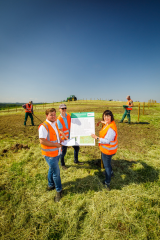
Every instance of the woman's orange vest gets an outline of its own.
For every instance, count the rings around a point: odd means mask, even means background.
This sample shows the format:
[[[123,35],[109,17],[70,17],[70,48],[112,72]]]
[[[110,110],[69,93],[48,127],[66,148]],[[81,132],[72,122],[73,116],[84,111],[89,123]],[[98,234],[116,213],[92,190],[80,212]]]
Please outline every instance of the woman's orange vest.
[[[57,136],[55,131],[50,124],[46,121],[45,121],[39,126],[43,125],[46,129],[48,133],[47,136],[46,140],[47,140],[53,143],[58,143],[58,141]],[[42,155],[50,157],[54,157],[58,156],[59,150],[59,148],[55,147],[46,146],[42,144],[41,145],[41,149]],[[57,123],[56,122],[56,127],[58,131],[59,135],[60,134]]]
[[[27,112],[31,113],[32,111],[32,104],[28,104],[27,102],[25,112]],[[30,105],[30,106],[29,107],[29,105]]]
[[[71,122],[71,118],[69,114],[67,112],[66,115],[67,113],[66,119],[67,117],[68,128],[66,128],[65,123],[62,117],[61,116],[60,114],[57,119],[59,120],[63,127],[63,131],[67,138],[69,138],[69,133]],[[63,141],[64,139],[64,138],[60,133],[60,137],[62,138]]]
[[[127,104],[129,107],[126,108],[126,110],[132,110],[132,107],[130,107],[131,103],[129,102],[132,101],[131,99],[127,101]]]
[[[112,121],[109,125],[104,125],[104,126],[100,132],[99,131],[99,136],[100,138],[104,138],[107,133],[110,127],[111,128],[116,132],[115,140],[110,142],[110,144],[103,144],[99,143],[99,147],[102,153],[106,154],[107,155],[111,155],[116,153],[117,152],[118,142],[118,137],[117,128],[115,122],[116,121]]]

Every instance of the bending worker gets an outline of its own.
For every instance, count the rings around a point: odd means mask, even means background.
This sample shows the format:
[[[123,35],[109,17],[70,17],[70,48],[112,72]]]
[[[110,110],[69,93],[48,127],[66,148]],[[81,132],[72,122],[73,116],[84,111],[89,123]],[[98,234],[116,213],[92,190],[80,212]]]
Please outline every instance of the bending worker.
[[[113,155],[117,152],[118,142],[117,138],[118,138],[117,128],[116,126],[112,112],[110,110],[106,110],[103,114],[103,121],[98,122],[97,125],[98,126],[100,122],[104,124],[105,124],[102,129],[99,133],[99,137],[94,134],[90,135],[93,136],[91,137],[98,140],[99,142],[99,146],[100,150],[102,153],[102,160],[104,165],[105,171],[105,179],[104,184],[108,191],[110,191],[110,185],[112,173],[111,160]]]
[[[25,114],[24,125],[26,125],[26,123],[28,116],[31,118],[31,122],[32,126],[34,126],[33,117],[32,113],[33,115],[33,108],[32,101],[31,101],[28,103],[21,106],[25,109]]]
[[[69,139],[70,135],[71,118],[69,114],[67,113],[66,112],[67,106],[65,104],[61,104],[59,107],[60,114],[57,119],[57,121],[58,127],[60,131],[60,135],[63,141]],[[67,146],[62,146],[62,153],[60,158],[61,160],[61,165],[63,170],[67,170],[67,167],[65,165],[64,158],[66,154],[67,150]],[[78,158],[79,146],[73,146],[74,150],[74,163],[77,164],[83,165],[83,163],[78,161]]]
[[[126,98],[128,101],[127,100],[127,105],[122,106],[125,108],[125,111],[120,122],[118,123],[122,123],[126,116],[127,116],[129,125],[131,121],[130,112],[131,111],[133,106],[133,102],[130,97],[131,96],[127,96]]]
[[[50,108],[45,111],[46,115],[46,121],[43,122],[39,127],[39,136],[41,147],[41,151],[46,161],[49,166],[48,177],[48,190],[54,190],[56,187],[56,191],[55,202],[59,202],[62,196],[62,187],[61,182],[59,164],[58,166],[59,159],[61,152],[61,142],[60,133],[58,129],[58,126],[56,122],[56,112],[55,108]]]

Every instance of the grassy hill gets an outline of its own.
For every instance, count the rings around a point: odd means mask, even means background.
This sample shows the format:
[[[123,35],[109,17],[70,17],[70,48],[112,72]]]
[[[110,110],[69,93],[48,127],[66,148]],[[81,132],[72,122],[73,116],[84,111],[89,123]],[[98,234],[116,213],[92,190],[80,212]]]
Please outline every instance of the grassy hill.
[[[30,119],[27,122],[27,127],[23,126],[24,118],[24,114],[20,111],[6,112],[0,113],[0,170],[1,174],[0,189],[0,202],[1,210],[0,233],[0,238],[5,240],[16,239],[61,239],[65,240],[80,239],[85,240],[96,239],[105,239],[109,240],[118,239],[160,239],[160,178],[159,178],[160,166],[160,104],[156,104],[145,108],[144,115],[142,115],[143,111],[141,109],[140,121],[137,123],[138,115],[138,102],[133,109],[131,113],[131,124],[117,122],[121,119],[123,113],[122,102],[96,101],[79,101],[67,103],[67,112],[80,112],[95,111],[96,122],[101,119],[103,111],[107,109],[111,110],[114,115],[118,130],[119,137],[118,152],[113,158],[112,165],[115,177],[111,181],[111,191],[107,192],[102,183],[104,179],[104,170],[100,166],[100,159],[101,157],[97,142],[95,147],[80,147],[79,160],[84,162],[84,166],[78,166],[73,163],[73,148],[69,147],[65,159],[68,170],[64,172],[60,166],[62,184],[64,191],[63,197],[59,203],[54,203],[55,190],[50,192],[46,191],[48,166],[41,154],[38,136],[38,125],[45,120],[45,116],[44,112],[46,107],[55,107],[59,116],[58,107],[60,103],[50,104],[46,104],[46,106],[36,106],[35,115],[39,118],[34,118],[36,126],[31,126]],[[96,127],[96,135],[101,128]]]

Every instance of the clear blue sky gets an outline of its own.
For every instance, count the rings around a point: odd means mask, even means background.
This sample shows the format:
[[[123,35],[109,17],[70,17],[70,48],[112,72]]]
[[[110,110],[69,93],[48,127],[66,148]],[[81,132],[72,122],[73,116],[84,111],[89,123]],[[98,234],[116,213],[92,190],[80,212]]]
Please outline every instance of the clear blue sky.
[[[65,0],[0,0],[0,102],[27,102],[32,99],[35,102],[47,102],[60,101],[66,99],[69,95],[74,94],[80,99],[86,99],[95,98],[120,100],[125,101],[127,95],[131,95],[132,101],[147,101],[150,99],[156,100],[160,103],[160,1],[155,0]]]

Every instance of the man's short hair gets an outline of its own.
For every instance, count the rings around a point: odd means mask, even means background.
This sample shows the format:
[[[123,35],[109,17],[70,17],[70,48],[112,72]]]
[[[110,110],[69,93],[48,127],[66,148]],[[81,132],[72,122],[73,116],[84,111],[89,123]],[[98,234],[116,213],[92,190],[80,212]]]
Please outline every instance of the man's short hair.
[[[49,113],[52,112],[56,112],[56,109],[54,108],[48,108],[50,109],[46,109],[45,114],[48,116]]]

